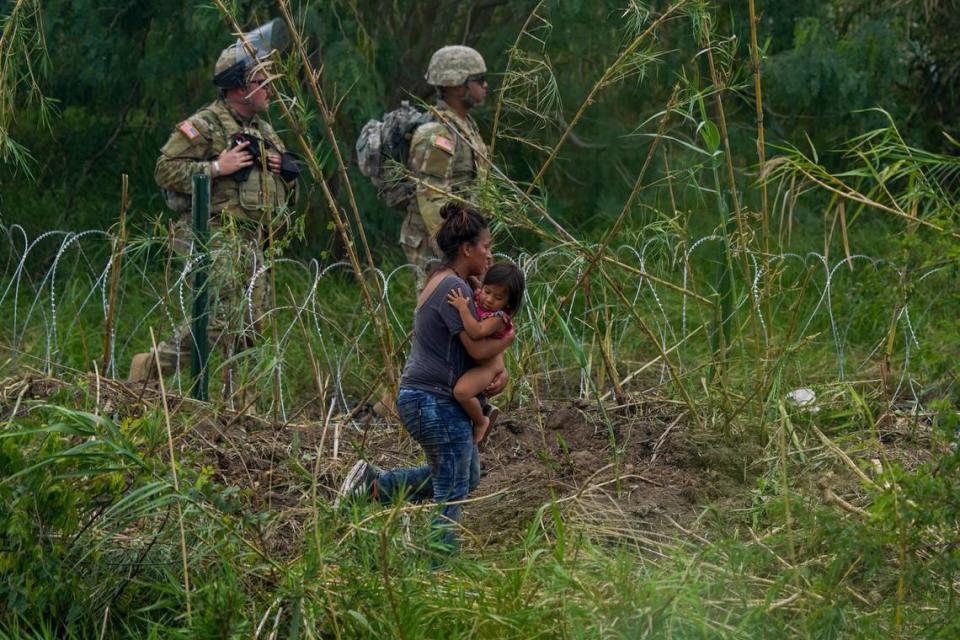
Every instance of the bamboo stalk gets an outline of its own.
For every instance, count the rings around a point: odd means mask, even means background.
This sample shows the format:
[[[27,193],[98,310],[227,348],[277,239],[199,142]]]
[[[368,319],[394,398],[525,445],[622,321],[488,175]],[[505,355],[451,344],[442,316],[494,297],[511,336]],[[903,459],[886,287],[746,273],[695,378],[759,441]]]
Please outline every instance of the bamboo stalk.
[[[105,375],[109,375],[109,366],[113,343],[113,328],[122,262],[126,241],[126,216],[129,204],[128,195],[129,180],[127,174],[122,174],[121,199],[121,206],[119,222],[119,236],[114,242],[112,258],[113,268],[110,281],[107,313],[105,321],[103,353],[101,363],[101,369]]]
[[[168,438],[169,456],[174,488],[177,495],[176,505],[177,507],[182,565],[186,602],[188,624],[191,619],[191,607],[189,574],[181,498],[179,486],[169,409],[154,331],[152,325],[150,329],[152,349],[157,370],[165,422]]]
[[[355,250],[351,229],[344,219],[311,146],[306,139],[306,133],[283,100],[276,100],[284,117],[291,126],[307,161],[311,175],[320,187],[342,241],[366,306],[374,319],[382,315],[381,322],[374,322],[381,348],[385,370],[391,385],[396,385],[397,375],[389,355],[393,352],[389,345],[390,326],[383,305],[379,305],[381,313],[377,313],[378,305],[374,304],[368,285],[364,277],[359,258]],[[297,39],[299,56],[308,64],[303,44],[286,4],[283,0],[278,0],[289,30]],[[239,25],[222,0],[213,0],[236,34],[240,34],[245,46],[252,50],[250,43],[245,40]],[[331,124],[333,119],[320,92],[320,104],[328,131],[332,133]],[[320,91],[316,83],[317,73],[310,68],[308,74],[312,90]],[[331,143],[336,147],[336,139],[331,137]]]
[[[546,0],[539,0],[524,22],[512,47],[511,46],[507,62],[504,69],[504,77],[508,77],[515,57],[515,53],[519,48],[521,40],[526,33],[532,21]],[[489,150],[489,155],[493,157],[496,142],[499,123],[503,107],[503,100],[504,92],[502,87],[498,98],[491,128],[490,142],[488,146]]]
[[[755,103],[755,108],[757,127],[757,141],[756,145],[759,164],[761,168],[766,164],[765,145],[765,137],[762,84],[758,38],[758,28],[759,18],[756,13],[755,0],[748,0],[751,40],[750,44],[751,66],[754,79]],[[761,198],[761,222],[763,241],[764,293],[763,298],[768,302],[766,312],[767,318],[771,317],[769,305],[770,286],[769,271],[770,239],[767,177],[762,170],[759,175]]]
[[[763,98],[760,52],[758,42],[758,30],[759,18],[756,13],[755,0],[748,0],[751,39],[750,44],[751,64],[754,81],[755,105],[757,136],[756,146],[759,165],[761,169],[759,177],[761,201],[760,211],[762,242],[761,267],[763,271],[763,288],[761,296],[766,317],[772,334],[773,313],[771,303],[772,281],[769,257],[770,253],[770,231],[767,177],[761,168],[766,164]],[[759,417],[761,434],[765,429],[765,412],[761,410]],[[758,372],[758,381],[762,385],[765,378],[765,369],[762,365]],[[766,362],[770,359],[764,357],[761,361]]]
[[[705,41],[706,55],[712,83],[714,87],[714,100],[720,127],[728,184],[737,227],[739,252],[741,257],[743,273],[750,302],[750,317],[755,347],[755,363],[758,386],[765,378],[765,369],[766,363],[763,352],[760,327],[757,315],[759,307],[750,272],[750,262],[746,251],[750,237],[749,228],[739,198],[730,142],[722,95],[727,86],[720,81],[713,56],[713,50],[710,34],[711,23],[708,19],[703,32]],[[757,415],[764,415],[762,396],[758,396]]]
[[[322,71],[313,69],[302,38],[293,20],[288,0],[278,0],[278,5],[290,32],[308,80],[308,84],[314,97],[321,110],[326,133],[333,150],[341,183],[345,189],[358,234],[366,257],[367,265],[372,272],[376,269],[366,236],[363,223],[347,172],[347,165],[341,153],[333,127],[335,120],[335,112],[328,104],[318,81]],[[379,308],[381,325],[376,324],[381,343],[386,373],[392,389],[396,390],[399,384],[394,362],[390,357],[393,352],[393,343],[391,327],[385,306],[381,303],[373,307],[371,301],[370,312],[375,317]],[[373,278],[378,298],[382,300],[385,293],[381,288],[379,279]],[[367,291],[366,281],[361,277],[362,288]],[[362,272],[357,273],[362,276]]]
[[[640,34],[624,49],[613,63],[609,65],[602,76],[594,85],[565,129],[557,143],[537,173],[531,181],[526,193],[530,195],[547,170],[556,158],[559,152],[586,111],[589,106],[595,102],[597,93],[608,83],[619,65],[627,56],[631,55],[644,40],[660,26],[667,18],[684,4],[686,0],[680,0],[667,8],[645,31]]]

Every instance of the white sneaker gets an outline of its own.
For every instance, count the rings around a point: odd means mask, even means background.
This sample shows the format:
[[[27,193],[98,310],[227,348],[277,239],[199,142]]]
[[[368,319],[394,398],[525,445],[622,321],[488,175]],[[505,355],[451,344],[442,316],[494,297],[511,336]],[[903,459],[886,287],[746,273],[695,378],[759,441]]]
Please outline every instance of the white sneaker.
[[[380,469],[363,460],[359,460],[349,471],[339,490],[334,503],[335,508],[339,507],[343,502],[370,495],[373,483],[380,474]]]

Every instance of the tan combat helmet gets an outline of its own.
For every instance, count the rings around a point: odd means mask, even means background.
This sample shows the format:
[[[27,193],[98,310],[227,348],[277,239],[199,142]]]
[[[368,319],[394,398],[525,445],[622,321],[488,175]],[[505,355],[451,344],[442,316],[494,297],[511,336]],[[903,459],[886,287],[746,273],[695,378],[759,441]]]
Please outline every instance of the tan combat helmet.
[[[444,47],[436,51],[431,57],[425,77],[428,84],[437,87],[452,87],[466,83],[469,77],[486,73],[486,64],[481,54],[474,49],[466,46],[454,45]]]
[[[290,39],[285,23],[278,17],[257,29],[247,33],[222,51],[215,65],[214,74],[214,84],[222,89],[229,89],[243,87],[252,73],[257,68],[263,68],[270,63],[268,59],[273,50],[283,51]],[[247,45],[256,53],[256,57],[250,54]]]

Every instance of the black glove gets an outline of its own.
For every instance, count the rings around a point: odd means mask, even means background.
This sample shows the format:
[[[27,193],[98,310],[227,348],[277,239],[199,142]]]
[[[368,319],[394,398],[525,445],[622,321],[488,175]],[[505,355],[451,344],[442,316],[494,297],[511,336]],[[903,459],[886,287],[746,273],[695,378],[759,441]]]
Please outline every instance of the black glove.
[[[253,166],[262,166],[263,161],[262,154],[264,147],[276,150],[273,145],[251,134],[241,132],[233,136],[232,147],[247,141],[251,144],[246,149],[251,153],[253,164],[238,171],[231,175],[232,179],[236,182],[241,183],[247,180]],[[281,156],[281,165],[280,176],[284,181],[289,182],[297,180],[302,170],[298,156],[291,152],[283,152]]]
[[[280,175],[283,180],[287,182],[291,182],[297,180],[302,170],[298,156],[291,152],[283,152],[281,156],[281,168]]]

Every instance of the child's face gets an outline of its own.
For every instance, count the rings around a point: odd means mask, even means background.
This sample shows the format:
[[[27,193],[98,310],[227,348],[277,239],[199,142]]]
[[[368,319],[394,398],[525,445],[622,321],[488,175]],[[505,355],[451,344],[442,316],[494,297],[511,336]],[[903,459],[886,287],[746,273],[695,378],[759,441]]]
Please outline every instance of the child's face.
[[[504,308],[509,300],[509,293],[506,286],[485,284],[481,288],[479,299],[484,309],[490,312],[498,311]]]

